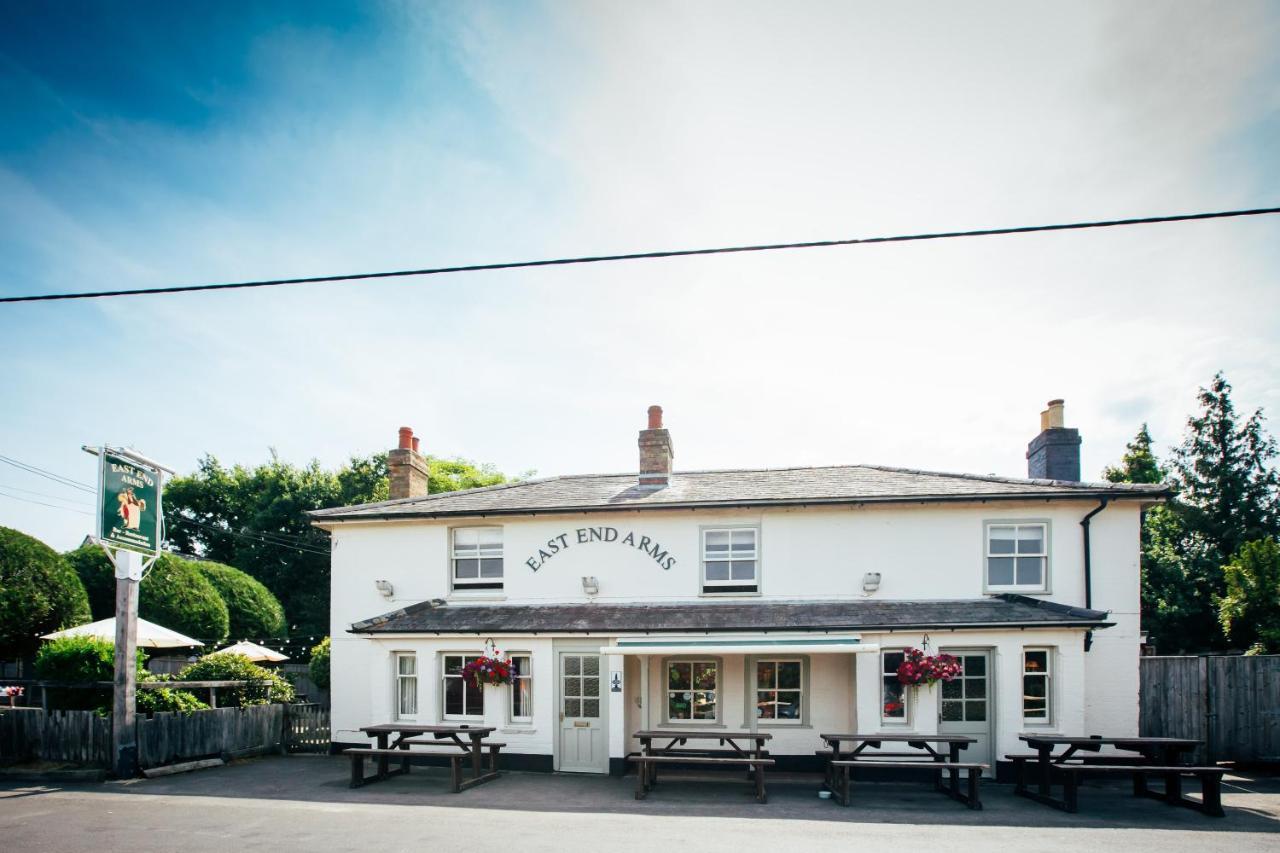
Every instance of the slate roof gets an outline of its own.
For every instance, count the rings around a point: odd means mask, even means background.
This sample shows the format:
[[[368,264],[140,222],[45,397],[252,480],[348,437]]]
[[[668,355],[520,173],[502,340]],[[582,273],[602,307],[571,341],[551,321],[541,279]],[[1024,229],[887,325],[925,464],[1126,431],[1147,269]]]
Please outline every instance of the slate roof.
[[[309,513],[315,522],[563,512],[593,512],[626,509],[716,508],[824,504],[1060,498],[1162,498],[1171,493],[1165,485],[1072,482],[933,472],[871,465],[843,466],[674,472],[666,488],[640,487],[635,473],[551,477],[455,492],[313,511]]]
[[[398,633],[564,633],[587,632],[626,633],[638,632],[858,630],[975,627],[1107,627],[1107,613],[1011,594],[978,599],[897,601],[889,600],[704,602],[645,604],[580,603],[549,605],[453,605],[428,601],[352,624],[351,633],[369,634]]]

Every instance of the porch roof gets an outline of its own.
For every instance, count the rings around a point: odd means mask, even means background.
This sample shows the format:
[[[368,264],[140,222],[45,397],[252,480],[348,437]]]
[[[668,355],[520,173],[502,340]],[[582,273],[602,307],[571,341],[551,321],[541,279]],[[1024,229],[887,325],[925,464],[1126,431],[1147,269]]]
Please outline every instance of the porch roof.
[[[351,634],[607,633],[670,632],[888,630],[973,628],[1108,627],[1107,613],[1011,594],[972,599],[928,600],[749,601],[636,604],[578,603],[535,605],[457,605],[430,600],[352,624]]]

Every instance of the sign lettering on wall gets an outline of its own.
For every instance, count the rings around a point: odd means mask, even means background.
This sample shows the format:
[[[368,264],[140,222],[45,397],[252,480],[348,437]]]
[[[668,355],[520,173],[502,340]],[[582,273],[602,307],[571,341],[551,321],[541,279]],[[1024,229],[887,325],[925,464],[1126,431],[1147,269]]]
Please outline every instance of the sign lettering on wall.
[[[670,570],[678,561],[652,537],[628,531],[623,533],[614,527],[583,527],[551,537],[536,553],[525,561],[527,566],[533,571],[537,571],[548,561],[557,554],[575,545],[583,545],[595,543],[614,543],[636,549],[645,553],[664,570]]]

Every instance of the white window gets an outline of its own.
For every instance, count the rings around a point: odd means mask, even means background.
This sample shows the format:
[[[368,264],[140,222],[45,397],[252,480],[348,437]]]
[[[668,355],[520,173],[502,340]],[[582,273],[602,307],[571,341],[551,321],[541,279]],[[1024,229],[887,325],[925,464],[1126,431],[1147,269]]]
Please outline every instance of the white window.
[[[755,665],[756,715],[759,720],[800,724],[802,719],[803,695],[803,661],[799,659],[783,660],[757,660]]]
[[[905,659],[904,650],[884,650],[881,655],[882,667],[882,720],[887,723],[905,723],[907,719],[907,705],[908,697],[906,686],[901,683],[898,677],[898,669]]]
[[[1047,591],[1047,523],[988,523],[986,530],[986,588],[990,590]]]
[[[416,719],[418,708],[418,688],[417,659],[415,654],[409,653],[399,653],[395,655],[396,661],[396,706],[398,719]]]
[[[532,721],[532,671],[531,656],[527,655],[514,654],[510,656],[512,673],[510,717],[512,722],[528,723]]]
[[[483,717],[483,690],[471,682],[463,679],[461,674],[463,666],[467,661],[479,656],[479,652],[468,654],[448,654],[443,656],[442,678],[443,712],[444,719],[477,719]]]
[[[683,721],[714,722],[718,716],[717,707],[719,662],[713,659],[703,660],[669,660],[666,664],[667,689],[666,716],[668,722]]]
[[[1051,682],[1052,650],[1044,648],[1038,649],[1024,649],[1023,660],[1023,719],[1029,723],[1049,724],[1051,720],[1052,702]]]
[[[503,589],[503,529],[499,527],[466,527],[452,529],[452,582],[454,589],[468,590]]]
[[[703,530],[703,593],[754,593],[759,591],[759,564],[758,545],[759,531],[755,528],[715,528]]]

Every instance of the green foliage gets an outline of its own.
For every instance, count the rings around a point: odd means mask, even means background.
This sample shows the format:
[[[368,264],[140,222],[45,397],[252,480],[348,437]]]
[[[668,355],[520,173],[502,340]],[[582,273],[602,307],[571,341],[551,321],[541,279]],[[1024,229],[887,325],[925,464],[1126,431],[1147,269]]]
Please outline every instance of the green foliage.
[[[192,693],[184,690],[165,688],[157,689],[138,689],[136,695],[136,710],[141,713],[172,712],[190,713],[199,710],[207,710],[211,707]]]
[[[224,653],[215,653],[206,656],[185,668],[179,674],[179,680],[190,681],[241,680],[260,682],[252,686],[219,690],[218,697],[220,707],[241,706],[291,702],[295,695],[293,686],[275,671],[256,665],[243,655]]]
[[[41,680],[77,683],[114,681],[114,644],[108,640],[86,636],[68,636],[45,641],[35,656],[35,675]],[[111,688],[93,689],[76,689],[50,689],[48,696],[50,706],[59,709],[76,710],[109,709],[112,702]],[[140,673],[143,667],[143,652],[137,651],[137,666]]]
[[[205,456],[193,475],[175,478],[166,485],[164,504],[167,538],[177,550],[241,569],[265,585],[283,605],[290,634],[325,635],[329,626],[329,541],[327,533],[311,526],[306,511],[381,500],[388,498],[387,454],[353,458],[337,471],[324,470],[316,460],[303,467],[281,461],[273,451],[269,461],[255,467],[224,467],[215,457]],[[429,489],[434,493],[501,483],[506,478],[490,466],[428,457]]]
[[[1220,620],[1224,631],[1235,644],[1250,645],[1250,653],[1280,653],[1280,542],[1274,539],[1265,539],[1246,543],[1229,563],[1224,566],[1224,579],[1227,593],[1218,600]]]
[[[280,603],[264,585],[243,571],[223,564],[207,561],[192,561],[192,565],[213,585],[226,605],[229,613],[229,637],[234,638],[250,638],[285,637],[287,628],[284,610]]]
[[[1168,473],[1160,464],[1152,449],[1153,440],[1149,432],[1147,423],[1143,423],[1134,439],[1126,445],[1126,451],[1119,466],[1110,466],[1105,469],[1103,475],[1105,480],[1116,483],[1142,483],[1151,484],[1164,482]]]
[[[0,659],[22,658],[32,653],[40,646],[38,636],[91,621],[89,602],[84,588],[71,566],[55,551],[36,539],[13,529],[0,526]]]
[[[321,642],[311,649],[311,658],[309,664],[310,679],[321,689],[328,690],[330,685],[331,638],[326,636]]]
[[[1220,372],[1198,395],[1199,412],[1188,419],[1185,439],[1174,451],[1169,473],[1178,497],[1145,513],[1142,537],[1142,580],[1143,624],[1162,652],[1221,650],[1229,647],[1220,602],[1229,597],[1224,566],[1249,542],[1280,537],[1280,480],[1270,462],[1277,456],[1276,442],[1265,433],[1261,410],[1242,420],[1235,410],[1229,385]],[[1151,442],[1145,426],[1128,448],[1121,465],[1107,470],[1108,480],[1138,482],[1164,473],[1150,448]],[[1240,617],[1233,616],[1233,638],[1253,636]]]
[[[195,563],[172,554],[163,554],[148,571],[139,587],[139,616],[159,625],[204,641],[220,642],[228,636],[229,620],[228,607],[215,587]],[[68,554],[67,559],[83,582],[98,619],[114,616],[114,569],[102,550],[96,546],[86,545]]]

